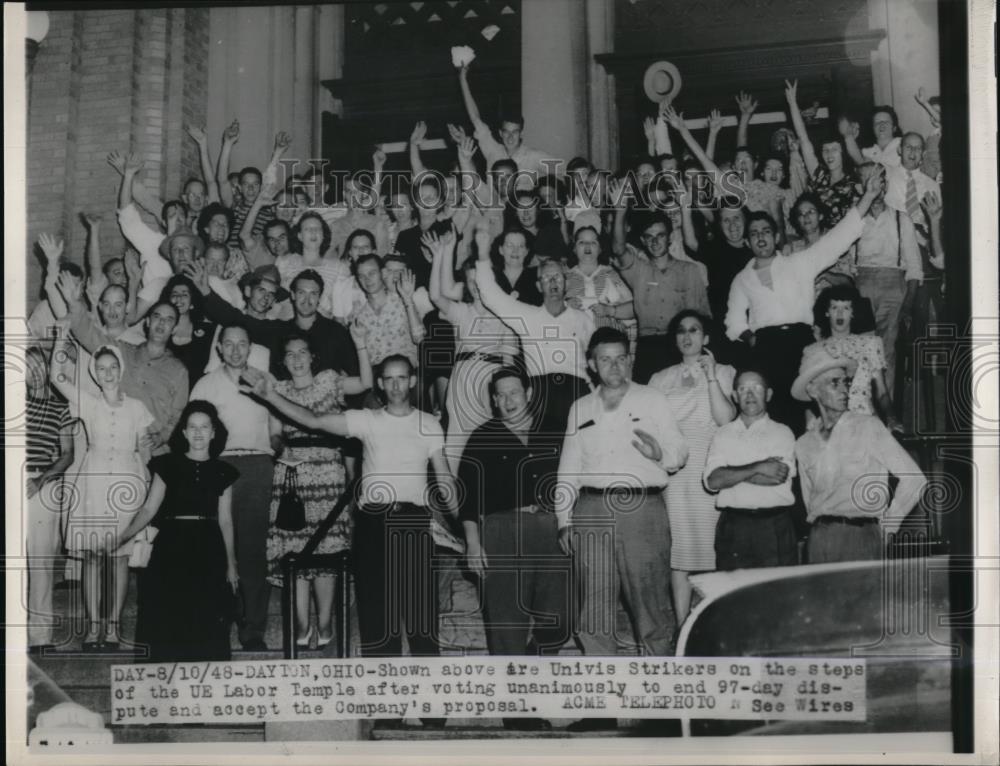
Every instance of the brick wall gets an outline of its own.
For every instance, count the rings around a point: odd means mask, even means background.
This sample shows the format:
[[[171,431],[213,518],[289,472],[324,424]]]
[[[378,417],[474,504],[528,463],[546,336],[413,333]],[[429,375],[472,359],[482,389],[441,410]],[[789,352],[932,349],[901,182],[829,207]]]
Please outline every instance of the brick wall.
[[[208,9],[172,9],[50,11],[50,32],[40,46],[30,80],[27,151],[28,310],[37,303],[42,277],[41,264],[31,251],[40,232],[55,232],[66,240],[66,257],[82,265],[86,234],[78,216],[83,212],[102,215],[101,249],[105,259],[120,254],[125,244],[114,219],[119,176],[106,163],[106,155],[114,149],[139,152],[147,164],[143,174],[145,186],[165,200],[177,196],[184,178],[200,173],[196,148],[183,129],[188,123],[204,124],[206,111],[208,44]]]

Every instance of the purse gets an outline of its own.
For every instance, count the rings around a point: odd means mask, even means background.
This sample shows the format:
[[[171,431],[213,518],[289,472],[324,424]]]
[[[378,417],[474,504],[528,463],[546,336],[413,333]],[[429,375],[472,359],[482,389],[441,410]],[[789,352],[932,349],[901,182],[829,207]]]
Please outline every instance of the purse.
[[[282,492],[275,520],[275,526],[285,531],[294,532],[302,530],[306,525],[306,519],[304,505],[298,493],[297,472],[296,467],[287,467]]]
[[[159,530],[151,526],[147,526],[135,536],[131,553],[129,559],[129,567],[134,568],[144,568],[148,566],[153,548],[152,544]]]

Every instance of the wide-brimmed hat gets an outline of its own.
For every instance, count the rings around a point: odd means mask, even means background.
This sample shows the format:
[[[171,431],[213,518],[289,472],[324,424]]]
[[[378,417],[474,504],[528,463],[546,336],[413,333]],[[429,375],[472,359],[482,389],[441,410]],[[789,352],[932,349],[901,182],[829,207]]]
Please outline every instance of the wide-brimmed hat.
[[[682,79],[678,69],[673,63],[666,61],[657,61],[649,66],[644,74],[643,81],[643,88],[646,95],[652,102],[659,104],[664,98],[672,100],[678,95],[682,86]]]
[[[281,301],[286,300],[289,296],[288,291],[282,287],[280,274],[276,266],[272,265],[263,265],[242,276],[238,282],[238,285],[241,291],[247,287],[253,287],[265,281],[273,284],[276,288],[276,292],[275,301]]]
[[[181,228],[164,238],[160,244],[158,249],[160,254],[165,260],[170,261],[170,249],[174,241],[181,239],[188,239],[192,241],[192,257],[196,259],[201,257],[205,248],[204,241],[189,229],[185,228]]]
[[[853,376],[857,368],[857,362],[843,354],[838,353],[837,348],[831,348],[826,342],[818,342],[806,347],[803,351],[803,355],[798,374],[791,387],[791,393],[794,398],[801,401],[810,401],[811,398],[806,391],[808,384],[818,376],[830,370],[841,368],[845,369],[848,375]]]

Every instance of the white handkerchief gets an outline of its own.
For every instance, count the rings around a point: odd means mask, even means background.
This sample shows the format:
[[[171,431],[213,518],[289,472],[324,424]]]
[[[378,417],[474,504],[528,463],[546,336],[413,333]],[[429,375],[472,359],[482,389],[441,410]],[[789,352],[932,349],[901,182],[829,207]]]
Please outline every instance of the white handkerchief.
[[[460,68],[472,62],[475,58],[475,52],[470,46],[456,46],[451,48],[453,67]]]

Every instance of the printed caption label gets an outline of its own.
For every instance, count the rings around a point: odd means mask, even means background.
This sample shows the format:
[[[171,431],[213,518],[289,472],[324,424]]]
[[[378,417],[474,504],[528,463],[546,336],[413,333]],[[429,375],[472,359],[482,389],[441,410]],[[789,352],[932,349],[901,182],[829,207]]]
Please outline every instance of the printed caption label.
[[[443,658],[329,659],[118,665],[112,667],[112,724],[217,723],[430,717],[508,717],[574,718],[589,717],[864,721],[867,667],[863,660],[816,658],[667,658],[565,659],[505,657]]]

